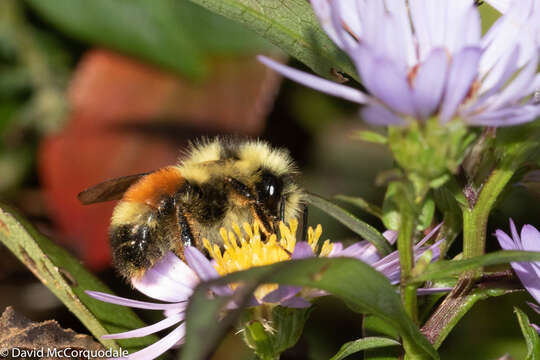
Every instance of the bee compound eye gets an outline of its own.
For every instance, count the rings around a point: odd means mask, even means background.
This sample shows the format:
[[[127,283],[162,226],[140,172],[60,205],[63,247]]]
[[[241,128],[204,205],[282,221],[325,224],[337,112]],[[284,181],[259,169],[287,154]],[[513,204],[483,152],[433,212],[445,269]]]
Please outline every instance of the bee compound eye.
[[[278,204],[280,200],[283,188],[283,180],[273,174],[267,172],[263,172],[261,176],[261,180],[257,187],[258,196],[260,201],[264,202],[267,208],[275,215],[277,215],[278,209]]]

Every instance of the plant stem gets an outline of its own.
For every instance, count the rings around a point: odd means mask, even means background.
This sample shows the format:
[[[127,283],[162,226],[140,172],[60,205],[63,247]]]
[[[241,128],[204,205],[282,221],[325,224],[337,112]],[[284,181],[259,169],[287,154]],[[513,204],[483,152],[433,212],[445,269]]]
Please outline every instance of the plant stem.
[[[489,215],[497,199],[515,172],[515,167],[502,167],[494,170],[487,181],[484,185],[477,199],[473,203],[473,207],[463,207],[463,254],[465,259],[485,254],[487,224]],[[482,269],[477,269],[464,275],[469,278],[477,277],[482,273]]]
[[[465,259],[485,254],[487,224],[489,215],[496,201],[503,190],[512,177],[520,163],[512,163],[507,157],[506,162],[502,162],[498,168],[493,171],[481,190],[479,196],[469,201],[470,206],[463,206],[463,254]],[[482,268],[464,273],[454,289],[437,309],[424,326],[422,331],[434,346],[438,347],[458,322],[472,307],[477,301],[485,298],[474,295],[468,295],[474,280],[482,274]]]
[[[404,201],[400,207],[401,217],[401,221],[397,244],[399,252],[401,276],[400,289],[401,296],[406,310],[410,317],[417,323],[417,309],[416,286],[412,285],[407,285],[414,263],[413,242],[413,235],[415,219],[409,206]]]

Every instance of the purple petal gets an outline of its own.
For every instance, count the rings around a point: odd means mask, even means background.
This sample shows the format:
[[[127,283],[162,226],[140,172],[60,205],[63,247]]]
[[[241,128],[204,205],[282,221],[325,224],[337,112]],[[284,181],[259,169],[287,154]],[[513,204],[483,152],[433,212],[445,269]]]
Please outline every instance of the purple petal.
[[[537,313],[540,314],[540,306],[536,304],[529,302],[526,303]]]
[[[390,35],[391,39],[390,43],[399,49],[398,55],[404,58],[400,62],[404,63],[407,67],[412,67],[418,62],[416,54],[416,45],[412,33],[412,29],[409,14],[405,2],[401,1],[386,1],[385,3],[387,11],[392,16],[394,24],[394,33]]]
[[[413,116],[415,113],[412,97],[412,90],[407,80],[407,73],[400,70],[396,64],[387,58],[380,57],[372,60],[375,66],[369,66],[373,70],[368,73],[363,72],[363,77],[365,84],[369,91],[394,111]],[[368,57],[373,55],[364,55]]]
[[[314,11],[327,35],[341,48],[346,51],[354,46],[362,33],[362,27],[360,23],[359,11],[357,1],[333,1],[331,5],[328,0],[312,0],[311,3]],[[344,30],[344,25],[348,29]]]
[[[481,21],[478,11],[471,1],[467,0],[454,0],[447,2],[446,36],[445,42],[447,48],[451,53],[455,53],[461,50],[463,47],[473,45],[478,45],[481,37]]]
[[[140,279],[135,278],[131,280],[132,285],[139,291],[148,296],[163,301],[176,302],[185,301],[190,297],[193,292],[193,289],[181,283],[176,282],[154,270],[150,267]]]
[[[490,28],[482,40],[485,51],[480,64],[480,72],[485,73],[491,69],[496,62],[513,48],[519,41],[520,37],[527,36],[523,31],[523,27],[529,18],[530,12],[531,2],[527,0],[513,1],[514,6],[512,6],[509,12],[497,20]],[[519,61],[517,66],[522,66],[527,60],[530,55],[530,49],[522,48]]]
[[[478,47],[466,47],[454,56],[449,70],[448,79],[446,85],[445,94],[442,102],[440,114],[440,121],[444,123],[452,119],[455,115],[457,109],[468,93],[473,82],[477,76],[478,64],[481,54],[481,49]]]
[[[262,300],[263,302],[272,303],[280,303],[286,300],[295,296],[301,291],[302,287],[293,286],[285,285],[280,285],[277,289],[271,292],[265,296]]]
[[[310,302],[302,298],[298,297],[294,297],[289,299],[288,299],[281,303],[280,305],[285,307],[294,308],[306,308],[311,306]]]
[[[194,271],[177,256],[173,253],[169,251],[165,255],[159,262],[152,267],[152,269],[160,274],[169,278],[174,281],[185,285],[190,288],[194,288],[199,282],[198,278]]]
[[[307,242],[303,241],[297,243],[291,257],[292,260],[297,259],[301,259],[313,257],[314,255],[313,251],[311,247]]]
[[[523,246],[522,245],[521,240],[514,222],[513,219],[510,218],[509,220],[510,228],[513,240],[516,243],[518,250],[523,250]]]
[[[512,126],[533,121],[540,115],[540,106],[536,105],[516,105],[516,106],[495,111],[486,111],[475,116],[469,117],[463,116],[466,118],[466,122],[471,125],[497,127]]]
[[[350,257],[355,258],[364,262],[368,264],[372,264],[381,259],[381,257],[377,250],[375,246],[366,240],[353,244],[339,252],[334,253],[331,257]]]
[[[421,240],[413,247],[416,249],[418,249],[428,241],[440,228],[443,224],[442,222],[435,227]]]
[[[209,260],[196,248],[192,246],[190,246],[185,249],[184,253],[186,260],[188,264],[197,274],[202,281],[208,281],[219,277],[218,273]]]
[[[448,70],[448,57],[445,49],[437,48],[430,52],[425,61],[419,67],[413,83],[413,99],[416,111],[419,116],[424,119],[430,116],[437,108],[441,100]]]
[[[360,112],[362,119],[368,123],[376,125],[405,125],[406,121],[402,118],[396,115],[383,106],[377,104],[365,106]]]
[[[497,10],[501,13],[505,13],[508,9],[510,4],[510,0],[486,0],[487,4],[488,3]]]
[[[512,104],[517,101],[528,95],[526,92],[534,81],[538,64],[538,54],[535,55],[529,62],[505,88],[489,102],[488,108],[489,110],[498,109],[509,104]]]
[[[134,308],[154,310],[170,310],[176,312],[184,310],[187,306],[187,302],[183,302],[168,304],[163,304],[147,302],[136,300],[129,299],[113,295],[95,291],[85,290],[88,295],[98,300],[110,303]]]
[[[511,238],[503,231],[499,229],[500,230],[496,230],[495,235],[501,247],[505,250],[517,250],[518,248],[517,246]]]
[[[517,63],[519,55],[519,47],[515,46],[513,50],[506,54],[501,58],[485,76],[478,93],[483,97],[488,97],[494,94],[501,89],[501,88],[514,74],[517,69]]]
[[[186,248],[184,252],[187,262],[191,268],[195,271],[202,281],[208,281],[220,277],[217,271],[212,264],[212,262],[205,257],[197,248],[191,246]],[[233,291],[229,286],[225,285],[223,286],[215,286],[211,287],[212,291],[219,296],[228,296],[232,295]]]
[[[125,332],[113,334],[109,334],[101,336],[102,339],[119,339],[134,338],[143,337],[157,332],[167,328],[179,322],[184,320],[186,314],[182,313],[176,313],[154,324],[133,330]]]
[[[540,279],[532,267],[527,263],[511,263],[512,267],[525,288],[537,302],[540,302]]]
[[[394,245],[396,243],[398,236],[398,232],[393,230],[387,230],[382,233],[383,237],[392,245]]]
[[[540,252],[540,232],[536,228],[531,225],[526,225],[522,226],[521,235],[521,240],[524,250],[531,251],[535,251]]]
[[[168,350],[184,338],[185,334],[185,323],[183,323],[160,340],[149,346],[141,350],[122,358],[117,358],[115,359],[138,360],[151,360],[156,358]]]
[[[409,0],[409,7],[416,40],[417,40],[418,45],[419,58],[422,62],[432,50],[431,35],[431,30],[428,24],[428,18],[427,9],[425,5],[426,0]]]
[[[336,83],[286,66],[264,56],[258,56],[257,59],[264,64],[288,78],[319,91],[357,103],[364,104],[371,101],[368,96],[359,90]]]
[[[540,327],[535,324],[530,324],[530,326],[534,328],[537,332],[539,335],[540,333]]]

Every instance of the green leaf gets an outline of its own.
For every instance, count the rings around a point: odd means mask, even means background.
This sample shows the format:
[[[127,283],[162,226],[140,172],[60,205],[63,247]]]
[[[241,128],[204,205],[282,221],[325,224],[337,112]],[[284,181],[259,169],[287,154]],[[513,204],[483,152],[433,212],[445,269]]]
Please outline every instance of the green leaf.
[[[335,199],[348,203],[355,206],[368,213],[379,218],[382,218],[382,209],[376,205],[372,204],[360,197],[355,197],[344,195],[335,195]]]
[[[228,302],[222,298],[208,299],[208,291],[212,286],[242,282],[246,286],[242,293],[234,296],[235,303],[243,304],[256,286],[263,283],[277,283],[324,290],[340,298],[349,304],[353,304],[355,309],[363,309],[363,312],[373,314],[381,318],[397,331],[409,344],[413,344],[417,352],[438,360],[438,355],[431,345],[408,316],[403,307],[398,294],[386,277],[362,261],[350,258],[312,258],[278,263],[268,266],[256,267],[245,271],[237,272],[211,282],[201,284],[195,291],[187,311],[187,336],[182,355],[183,360],[204,359],[213,349],[234,320],[230,314],[216,324],[216,321]]]
[[[385,195],[383,203],[382,213],[383,213],[382,219],[383,223],[386,228],[391,230],[398,231],[400,227],[401,221],[401,217],[399,209],[400,190],[400,186],[398,182],[394,181],[388,185]]]
[[[462,260],[443,260],[429,264],[423,273],[412,278],[411,283],[421,283],[426,281],[446,278],[460,273],[469,270],[485,266],[503,264],[511,262],[521,262],[540,261],[540,252],[516,251],[505,250],[491,253],[489,254]]]
[[[388,142],[388,138],[384,135],[377,132],[366,130],[362,130],[358,131],[352,135],[353,139],[356,139],[372,143],[386,145]]]
[[[177,0],[176,13],[177,21],[186,32],[188,36],[198,48],[206,53],[213,55],[228,55],[242,53],[255,54],[264,50],[277,50],[274,46],[242,25],[217,14],[187,0]]]
[[[298,341],[303,331],[304,325],[309,316],[310,308],[300,309],[276,306],[271,311],[271,315],[268,319],[265,315],[260,315],[266,311],[256,308],[252,308],[245,312],[245,316],[242,318],[244,339],[249,347],[262,359],[279,357],[281,353],[295,345]],[[267,324],[266,328],[264,324]]]
[[[307,199],[308,203],[320,209],[340,222],[354,232],[370,242],[375,246],[381,255],[389,254],[392,250],[386,239],[374,228],[370,225],[354,216],[347,211],[326,199],[314,194],[308,194]]]
[[[354,353],[369,349],[384,347],[400,345],[400,343],[392,339],[380,337],[366,337],[353,341],[345,343],[340,349],[330,360],[340,360]]]
[[[99,44],[152,62],[158,65],[181,73],[188,76],[195,77],[203,75],[205,71],[204,61],[196,45],[178,20],[176,0],[156,0],[152,1],[140,0],[72,0],[68,1],[56,0],[28,0],[27,2],[41,15],[68,34],[84,41],[94,44]]]
[[[517,307],[514,307],[514,311],[518,319],[520,327],[525,338],[526,343],[527,347],[527,355],[526,360],[536,360],[540,359],[540,339],[539,335],[536,330],[532,327],[526,314],[521,310]]]
[[[32,272],[47,287],[66,305],[105,347],[118,349],[117,343],[113,340],[100,339],[102,335],[130,330],[141,327],[146,325],[128,308],[99,301],[88,296],[84,291],[91,290],[112,293],[108,288],[82,266],[78,260],[71,256],[68,252],[37,232],[31,225],[24,221],[13,211],[4,206],[0,210],[0,241],[6,245]],[[119,345],[130,352],[146,346],[157,340],[157,336],[146,336],[148,337],[117,340]]]
[[[428,195],[422,204],[419,215],[417,218],[417,222],[416,231],[422,231],[429,227],[432,223],[435,211],[435,202],[432,197]]]
[[[321,28],[315,15],[308,2],[304,0],[267,0],[263,1],[255,0],[190,0],[218,14],[219,14],[243,24],[286,52],[310,67],[313,71],[326,78],[330,77],[335,69],[345,73],[358,80],[355,69],[350,60],[328,37]]]

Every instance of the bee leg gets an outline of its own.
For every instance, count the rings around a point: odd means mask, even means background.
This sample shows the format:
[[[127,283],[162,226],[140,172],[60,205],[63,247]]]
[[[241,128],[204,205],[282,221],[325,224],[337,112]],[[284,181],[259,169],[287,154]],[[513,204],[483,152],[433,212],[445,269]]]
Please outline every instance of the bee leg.
[[[196,242],[191,230],[191,226],[188,221],[181,206],[176,207],[177,211],[176,212],[177,222],[180,228],[180,235],[183,247],[196,246]]]
[[[260,226],[260,230],[267,236],[271,236],[274,225],[271,219],[272,217],[268,215],[257,199],[257,198],[249,187],[238,180],[234,178],[230,177],[226,177],[225,179],[235,193],[237,195],[244,200],[251,209],[252,214],[255,220],[257,220]]]

